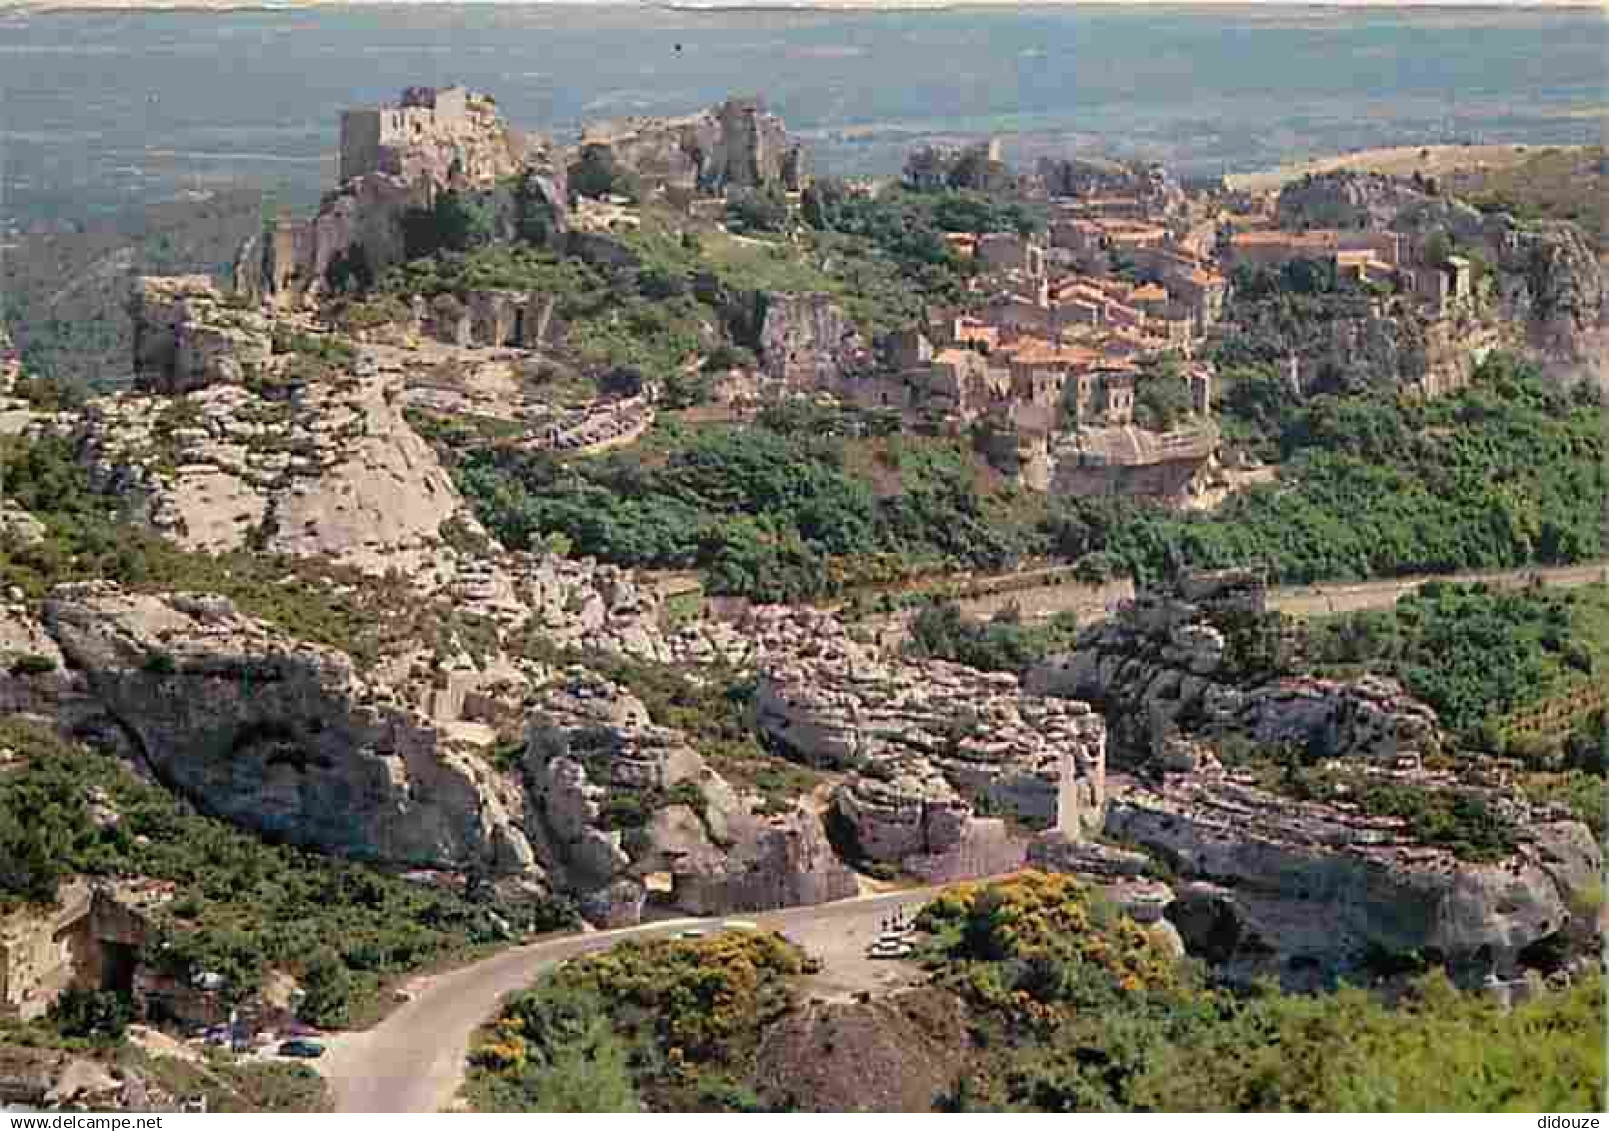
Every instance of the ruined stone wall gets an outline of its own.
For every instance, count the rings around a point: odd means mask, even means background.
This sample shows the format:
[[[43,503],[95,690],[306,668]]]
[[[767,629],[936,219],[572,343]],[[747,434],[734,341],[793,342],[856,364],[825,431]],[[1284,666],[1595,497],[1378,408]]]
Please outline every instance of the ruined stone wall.
[[[789,139],[785,124],[757,98],[732,98],[714,108],[680,118],[638,118],[590,124],[580,138],[580,149],[603,152],[617,165],[654,187],[722,193],[731,188],[798,190],[807,178],[807,161],[801,148]]]
[[[372,174],[399,176],[410,182],[423,178],[443,186],[456,176],[471,184],[484,184],[519,171],[521,142],[500,118],[492,99],[457,88],[411,88],[403,93],[402,106],[344,110],[340,122],[340,183]]]
[[[94,897],[89,883],[81,880],[62,885],[56,905],[45,911],[25,909],[0,922],[0,1017],[15,1017],[26,1021],[43,1015],[60,994],[74,984],[77,975],[78,959],[88,934]]]
[[[764,317],[760,334],[760,349],[766,375],[795,389],[834,391],[844,378],[868,365],[871,355],[858,329],[830,295],[822,293],[789,294],[771,293],[764,296]]]

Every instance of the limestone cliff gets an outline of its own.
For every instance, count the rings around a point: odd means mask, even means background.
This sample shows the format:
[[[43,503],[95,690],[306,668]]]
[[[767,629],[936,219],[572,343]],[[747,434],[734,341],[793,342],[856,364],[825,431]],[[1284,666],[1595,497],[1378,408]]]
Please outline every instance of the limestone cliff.
[[[1491,864],[1461,860],[1450,850],[1417,844],[1398,820],[1364,817],[1346,808],[1277,796],[1221,772],[1170,779],[1163,787],[1132,786],[1112,798],[1107,832],[1161,854],[1180,877],[1213,885],[1211,892],[1186,888],[1174,916],[1191,949],[1250,974],[1311,969],[1343,974],[1375,958],[1417,955],[1448,966],[1464,979],[1511,974],[1524,949],[1566,930],[1601,884],[1602,852],[1585,826],[1547,814],[1518,813],[1521,842],[1512,857]]]
[[[1407,754],[1432,755],[1441,749],[1442,739],[1435,713],[1392,680],[1369,676],[1350,681],[1271,677],[1259,659],[1281,631],[1277,619],[1261,613],[1261,589],[1239,574],[1188,578],[1177,591],[1146,590],[1111,618],[1082,631],[1073,652],[1044,661],[1029,672],[1024,683],[1030,692],[1090,701],[1107,715],[1116,752],[1131,767],[1185,757],[1187,752],[1170,741],[1182,733],[1218,740],[1228,736],[1257,745],[1292,744],[1324,756],[1387,763]]]
[[[532,802],[528,827],[539,853],[593,921],[612,924],[635,922],[641,915],[651,875],[669,876],[668,901],[684,910],[713,914],[817,902],[854,894],[854,879],[829,848],[819,817],[799,805],[779,815],[763,816],[710,767],[679,732],[652,724],[641,701],[583,668],[571,668],[544,691],[528,723],[523,771]]]
[[[1345,681],[1271,675],[1270,655],[1285,646],[1281,623],[1263,612],[1261,589],[1251,574],[1187,575],[1173,590],[1143,592],[1113,619],[1082,632],[1074,652],[1034,668],[1026,681],[1030,691],[1088,699],[1107,715],[1117,763],[1133,772],[1107,799],[1105,832],[1157,854],[1172,872],[1193,883],[1171,912],[1190,949],[1245,975],[1301,971],[1328,978],[1375,959],[1420,955],[1468,974],[1509,974],[1522,950],[1569,928],[1585,894],[1601,883],[1601,854],[1588,829],[1549,806],[1531,807],[1513,791],[1467,767],[1460,773],[1422,769],[1449,746],[1434,712],[1389,679],[1370,676]],[[1415,795],[1463,798],[1513,830],[1515,848],[1506,860],[1488,862],[1427,841],[1404,818],[1367,816],[1348,794],[1370,782]],[[1228,759],[1234,750],[1294,750],[1305,763],[1342,774],[1345,783],[1326,799],[1275,794],[1267,777],[1223,768],[1214,750]]]
[[[1020,865],[1027,842],[985,813],[998,812],[1035,825],[1062,822],[1073,836],[1099,827],[1104,800],[1105,728],[1084,704],[1025,695],[1012,674],[982,672],[941,662],[919,664],[883,657],[856,643],[830,618],[817,616],[808,637],[811,646],[763,662],[755,700],[756,723],[773,744],[814,765],[854,771],[833,794],[832,813],[841,848],[854,857],[941,879],[986,874]]]
[[[757,98],[732,98],[718,106],[681,118],[634,118],[588,124],[578,145],[579,162],[602,161],[631,174],[647,185],[719,193],[731,188],[798,190],[807,177],[803,149],[789,139],[784,123]]]
[[[43,623],[82,685],[82,698],[70,705],[68,728],[118,734],[156,778],[205,810],[269,837],[387,864],[489,869],[494,872],[537,875],[533,851],[520,826],[522,799],[496,781],[485,765],[381,686],[360,675],[346,655],[298,640],[241,614],[228,600],[215,596],[134,594],[106,582],[59,587],[44,604]]]
[[[80,453],[96,480],[123,497],[125,504],[184,547],[219,552],[247,547],[305,557],[324,556],[373,573],[416,568],[440,545],[440,526],[463,511],[462,499],[433,452],[402,418],[403,375],[368,352],[348,356],[326,340],[305,337],[298,348],[275,354],[267,321],[255,313],[227,308],[204,280],[143,280],[137,303],[138,380],[143,392],[97,398],[70,428]]]
[[[795,294],[769,293],[761,296],[762,315],[759,332],[759,344],[765,375],[800,391],[835,391],[842,381],[867,367],[871,355],[859,330],[830,295],[818,293]]]

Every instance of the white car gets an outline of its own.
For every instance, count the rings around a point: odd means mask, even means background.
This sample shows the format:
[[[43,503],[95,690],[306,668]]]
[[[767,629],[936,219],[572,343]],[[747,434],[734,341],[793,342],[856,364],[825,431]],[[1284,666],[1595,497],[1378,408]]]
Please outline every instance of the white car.
[[[900,959],[908,957],[914,953],[915,948],[908,943],[896,940],[886,939],[880,939],[870,945],[867,954],[870,959]]]

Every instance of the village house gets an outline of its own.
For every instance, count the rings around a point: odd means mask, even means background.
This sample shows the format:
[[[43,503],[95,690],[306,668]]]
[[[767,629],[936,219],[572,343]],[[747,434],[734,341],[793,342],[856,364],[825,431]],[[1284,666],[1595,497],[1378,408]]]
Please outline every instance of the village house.
[[[1044,249],[1031,239],[1015,232],[991,232],[976,237],[975,256],[983,271],[994,273],[1018,273],[1033,279],[1043,278],[1045,271]]]

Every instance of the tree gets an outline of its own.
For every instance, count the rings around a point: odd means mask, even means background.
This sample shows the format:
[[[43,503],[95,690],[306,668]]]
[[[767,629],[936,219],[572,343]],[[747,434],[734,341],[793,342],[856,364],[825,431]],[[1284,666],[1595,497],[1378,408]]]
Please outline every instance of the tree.
[[[569,168],[569,188],[577,195],[600,199],[613,195],[623,196],[635,202],[643,197],[643,187],[639,179],[628,169],[621,166],[609,149],[598,146],[590,146],[583,150],[579,160]]]
[[[300,1017],[322,1027],[339,1027],[349,1022],[352,991],[352,975],[333,947],[324,946],[314,952],[303,971],[302,987],[306,995],[299,1010]]]
[[[768,231],[779,232],[786,229],[788,221],[788,210],[786,202],[781,195],[773,190],[753,189],[735,191],[729,196],[727,208],[728,223],[737,231]]]
[[[409,259],[431,258],[443,251],[465,252],[491,243],[495,234],[494,216],[487,202],[451,189],[437,194],[434,204],[430,209],[410,209],[402,218],[405,253]]]
[[[808,185],[803,192],[801,202],[801,212],[804,222],[812,228],[819,230],[832,230],[836,228],[839,215],[848,196],[848,190],[842,181],[835,178],[822,178]]]
[[[110,991],[94,991],[78,988],[72,988],[64,992],[50,1008],[49,1017],[60,1033],[67,1037],[105,1040],[114,1043],[122,1040],[132,1014],[131,1004],[127,997]]]
[[[30,800],[25,797],[20,805],[0,803],[0,897],[11,897],[26,903],[49,905],[56,899],[59,882],[65,874],[68,839],[64,823],[57,819],[61,810],[40,796]]]
[[[1136,387],[1134,420],[1140,427],[1158,431],[1170,431],[1189,416],[1194,407],[1189,386],[1175,363],[1165,362],[1149,369],[1141,375]]]
[[[534,172],[528,170],[516,182],[513,194],[515,209],[515,237],[519,240],[535,246],[545,245],[551,237],[554,225],[554,206],[548,195],[548,184]]]
[[[530,1085],[533,1093],[532,1110],[538,1112],[634,1113],[641,1111],[641,1103],[631,1075],[624,1044],[613,1032],[606,1016],[597,1016],[591,1020],[583,1034],[564,1046],[546,1069],[537,1071]]]

